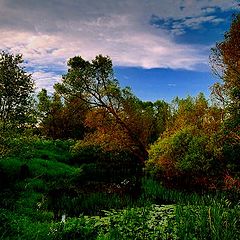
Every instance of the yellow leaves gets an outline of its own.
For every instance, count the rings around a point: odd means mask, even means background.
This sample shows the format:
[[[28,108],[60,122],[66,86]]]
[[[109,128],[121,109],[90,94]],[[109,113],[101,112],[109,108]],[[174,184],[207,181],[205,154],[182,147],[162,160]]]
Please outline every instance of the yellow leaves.
[[[240,50],[240,15],[238,14],[233,20],[229,31],[225,35],[225,37],[223,41],[216,44],[216,47],[212,49],[212,53],[210,57],[210,62],[212,66],[213,71],[223,80],[225,89],[225,93],[230,99],[235,100],[232,92],[233,88],[240,88]]]
[[[157,165],[162,168],[166,175],[166,176],[170,176],[174,175],[176,170],[175,165],[175,161],[174,161],[170,158],[163,155],[161,156],[160,156],[158,161],[156,162],[156,166]]]
[[[92,142],[93,142],[100,145],[106,150],[118,150],[127,148],[128,146],[133,144],[130,139],[126,131],[121,125],[117,123],[115,118],[108,112],[104,109],[96,109],[89,112],[88,113],[86,118],[85,121],[86,126],[92,129],[96,130],[90,133],[85,137],[85,141]]]

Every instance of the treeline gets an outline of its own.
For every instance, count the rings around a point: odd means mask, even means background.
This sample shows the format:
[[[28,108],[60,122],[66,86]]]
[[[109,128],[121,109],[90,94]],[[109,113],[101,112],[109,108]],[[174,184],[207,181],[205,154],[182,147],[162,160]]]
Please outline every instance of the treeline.
[[[161,100],[154,102],[143,102],[132,93],[130,88],[121,88],[115,78],[111,58],[99,55],[91,61],[84,60],[81,56],[72,57],[68,62],[68,71],[62,78],[61,82],[54,85],[54,94],[49,94],[46,89],[42,89],[38,94],[34,94],[34,82],[31,76],[24,70],[22,56],[4,52],[0,53],[0,106],[1,140],[0,151],[3,156],[12,150],[9,144],[9,138],[25,135],[41,136],[53,139],[74,139],[76,143],[73,149],[76,153],[86,149],[93,152],[98,149],[106,153],[111,153],[115,156],[119,153],[127,153],[137,160],[137,165],[143,167],[150,174],[170,185],[177,184],[181,186],[189,185],[215,188],[225,186],[224,178],[232,181],[232,187],[240,186],[237,179],[240,171],[240,54],[240,16],[236,15],[233,19],[229,32],[226,33],[223,41],[216,44],[211,53],[210,60],[213,71],[221,78],[221,82],[215,84],[212,88],[212,101],[206,99],[202,93],[195,97],[188,97],[184,99],[176,98],[170,103]]]

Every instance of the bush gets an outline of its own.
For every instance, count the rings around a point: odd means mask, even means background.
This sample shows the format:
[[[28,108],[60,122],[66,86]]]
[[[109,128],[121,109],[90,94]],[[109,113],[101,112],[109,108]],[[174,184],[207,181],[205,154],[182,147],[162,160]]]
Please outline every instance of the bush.
[[[188,127],[182,129],[175,133],[162,139],[161,138],[154,144],[150,147],[149,154],[149,159],[146,165],[146,168],[149,173],[156,177],[166,176],[169,179],[179,177],[190,177],[192,182],[194,181],[194,178],[199,178],[209,176],[217,175],[222,170],[220,163],[218,150],[218,144],[215,144],[214,137],[210,138],[192,127]],[[218,164],[218,168],[216,168],[216,164]]]
[[[100,146],[94,145],[85,144],[83,141],[78,141],[71,149],[72,156],[71,161],[72,164],[77,164],[79,165],[85,163],[95,163],[100,160],[103,153],[103,151]]]
[[[136,158],[131,152],[122,150],[120,151],[107,151],[103,150],[100,146],[96,145],[90,145],[82,141],[78,141],[72,148],[72,156],[71,163],[73,164],[82,165],[83,171],[87,177],[87,174],[91,179],[95,176],[95,180],[110,181],[121,181],[125,178],[133,176],[141,172],[141,166],[138,165],[139,161]]]
[[[98,233],[95,227],[96,222],[94,218],[93,219],[81,216],[78,218],[72,218],[65,222],[65,223],[60,222],[62,223],[52,224],[54,225],[50,228],[50,232],[49,235],[54,239],[84,239],[93,240],[97,239],[97,233]]]

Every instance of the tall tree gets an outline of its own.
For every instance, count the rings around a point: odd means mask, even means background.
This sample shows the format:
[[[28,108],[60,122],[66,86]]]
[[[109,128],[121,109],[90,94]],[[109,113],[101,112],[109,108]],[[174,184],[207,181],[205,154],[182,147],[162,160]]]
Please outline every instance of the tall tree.
[[[39,114],[38,114],[42,121],[42,118],[46,117],[46,116],[50,110],[51,101],[51,97],[48,94],[46,89],[42,89],[37,95],[38,100],[37,109],[37,110]]]
[[[29,121],[31,116],[31,107],[33,102],[32,94],[34,90],[34,82],[30,74],[27,74],[23,66],[22,67],[23,59],[21,54],[15,55],[1,51],[0,56],[0,121],[5,125],[8,123],[12,123],[23,124]]]
[[[166,129],[156,142],[150,146],[149,155],[149,160],[146,165],[146,169],[162,179],[163,181],[174,180],[174,184],[177,184],[178,179],[188,184],[195,182],[196,184],[203,176],[204,178],[208,175],[218,175],[224,168],[222,153],[222,142],[221,135],[218,133],[221,127],[221,110],[214,105],[210,105],[202,93],[197,96],[193,97],[188,96],[186,99],[175,98],[172,104],[171,114],[168,118]]]
[[[100,55],[90,62],[85,60],[79,56],[70,59],[68,63],[68,73],[63,78],[63,82],[55,86],[58,92],[64,94],[65,98],[77,97],[88,104],[92,108],[96,108],[102,112],[105,112],[124,134],[124,136],[127,136],[131,143],[131,148],[134,154],[138,156],[140,160],[144,161],[147,157],[148,153],[147,154],[145,141],[141,136],[138,128],[137,132],[133,125],[129,123],[130,117],[130,108],[129,102],[136,103],[135,98],[128,88],[121,89],[117,80],[114,78],[112,62],[110,58]],[[142,118],[137,118],[140,123]],[[144,126],[143,126],[141,131],[145,131]],[[142,116],[139,113],[138,116]],[[133,116],[132,112],[131,116]]]
[[[123,107],[122,111],[118,113],[120,118],[124,122],[124,126],[118,123],[113,115],[104,108],[98,108],[89,112],[86,119],[86,125],[91,129],[96,130],[88,134],[86,139],[91,143],[96,142],[94,143],[99,144],[107,150],[117,150],[115,151],[124,150],[129,150],[137,156],[141,158],[139,150],[139,146],[135,139],[130,135],[128,129],[124,128],[125,124],[135,135],[141,141],[144,146],[147,146],[152,139],[152,134],[154,131],[154,117],[151,108],[144,107],[141,101],[134,97],[123,102]]]
[[[38,116],[39,116],[38,120],[41,131],[45,136],[55,139],[69,139],[67,138],[82,139],[85,132],[84,121],[87,110],[86,104],[81,101],[77,98],[72,98],[67,101],[63,101],[58,93],[54,92],[53,96],[49,96],[46,89],[42,89],[38,94],[38,102],[37,106],[38,110]]]
[[[228,114],[225,115],[225,125],[228,130],[231,137],[237,141],[240,141],[240,14],[233,16],[233,20],[229,31],[225,33],[224,40],[217,43],[210,56],[210,62],[214,73],[222,79],[222,83],[215,84],[213,88],[213,92],[217,98],[221,100],[225,107]]]
[[[155,124],[155,136],[154,140],[158,140],[156,139],[165,131],[169,124],[171,115],[170,112],[170,105],[164,101],[162,100],[157,100],[157,101],[153,103],[154,114]]]

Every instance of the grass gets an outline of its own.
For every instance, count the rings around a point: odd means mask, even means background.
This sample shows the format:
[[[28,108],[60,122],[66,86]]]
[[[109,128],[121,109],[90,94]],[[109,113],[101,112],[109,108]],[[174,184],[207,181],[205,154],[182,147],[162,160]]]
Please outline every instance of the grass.
[[[239,206],[229,209],[219,204],[215,204],[210,206],[203,206],[191,205],[189,206],[177,205],[176,210],[177,235],[180,236],[180,239],[211,239],[215,240],[220,239],[239,239],[240,236],[239,225],[240,210]]]
[[[221,192],[210,193],[201,195],[194,193],[188,193],[166,188],[152,179],[142,179],[142,194],[139,199],[134,201],[126,194],[114,192],[108,193],[100,181],[92,190],[86,182],[94,180],[94,174],[102,170],[95,167],[91,175],[90,166],[71,165],[71,155],[68,150],[72,143],[68,142],[41,140],[34,140],[28,149],[24,154],[8,156],[0,159],[0,166],[1,182],[0,203],[0,239],[112,239],[200,239],[224,239],[240,239],[239,221],[240,217],[240,207],[225,194]],[[24,175],[22,167],[25,163],[28,170]],[[62,223],[61,218],[64,213],[67,217],[66,221]]]
[[[156,202],[159,204],[167,203],[171,203],[187,205],[209,205],[213,204],[217,202],[224,206],[229,206],[227,205],[232,204],[228,198],[227,197],[226,193],[220,191],[210,192],[203,194],[199,194],[194,192],[190,193],[181,191],[174,189],[168,189],[156,181],[152,179],[145,178],[142,185],[143,187],[143,191],[146,198],[150,201]]]
[[[176,206],[175,215],[176,236],[180,239],[218,239],[240,239],[240,231],[238,227],[240,223],[240,206],[233,203],[228,199],[224,193],[216,192],[218,193],[211,193],[203,195],[199,195],[195,193],[186,193],[175,190],[165,188],[152,179],[144,179],[143,187],[144,186],[145,197],[151,201],[166,202],[172,202]]]
[[[103,215],[102,209],[108,210],[113,209],[121,209],[125,207],[132,206],[133,204],[130,198],[126,196],[126,197],[122,198],[116,194],[110,194],[98,192],[94,193],[77,195],[79,196],[76,197],[72,197],[65,195],[60,198],[56,201],[55,200],[52,207],[57,208],[62,214],[66,212],[68,216],[78,216],[82,214],[91,215]]]

